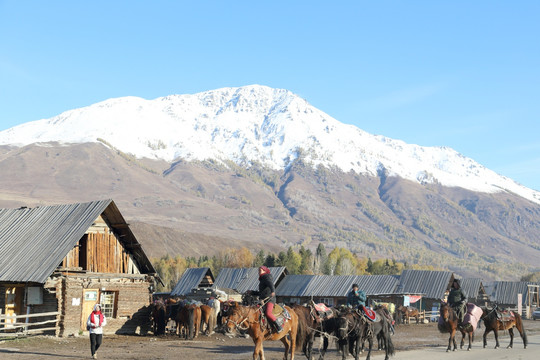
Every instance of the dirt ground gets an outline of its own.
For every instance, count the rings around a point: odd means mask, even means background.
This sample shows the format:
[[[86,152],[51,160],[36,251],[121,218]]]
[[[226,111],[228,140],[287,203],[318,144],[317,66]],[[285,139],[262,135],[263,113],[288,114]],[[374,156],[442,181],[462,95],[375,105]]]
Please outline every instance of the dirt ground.
[[[245,359],[252,359],[253,344],[251,339],[240,337],[230,338],[222,334],[214,334],[210,336],[200,336],[193,341],[180,340],[177,336],[169,335],[157,337],[153,336],[135,336],[105,335],[103,344],[98,353],[98,359]],[[60,338],[41,336],[0,340],[0,359],[36,360],[45,359],[90,359],[89,339],[85,336],[78,337]],[[448,335],[439,333],[435,323],[425,324],[398,325],[392,340],[396,348],[396,359],[400,352],[416,349],[425,349],[447,345]],[[265,355],[268,360],[282,360],[284,348],[282,342],[264,342]],[[528,335],[540,335],[540,321],[525,320],[524,324]],[[484,329],[476,329],[473,349],[482,349],[482,336]],[[325,359],[337,359],[342,357],[337,352],[335,346],[331,345]],[[500,332],[501,347],[506,347],[509,341],[508,332]],[[522,348],[523,344],[518,332],[515,331],[514,347]],[[488,347],[494,347],[495,343],[494,337],[491,333],[488,337]],[[536,344],[530,344],[531,352],[540,353],[540,347]],[[374,359],[384,358],[382,352],[373,352]],[[315,344],[315,358],[318,358],[319,339]],[[306,359],[300,351],[295,354],[295,359]]]

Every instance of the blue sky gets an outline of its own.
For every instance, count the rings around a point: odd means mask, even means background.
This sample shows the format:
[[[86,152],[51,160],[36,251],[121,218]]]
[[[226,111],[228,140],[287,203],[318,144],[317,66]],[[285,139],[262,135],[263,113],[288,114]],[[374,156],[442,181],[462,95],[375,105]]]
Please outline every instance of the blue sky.
[[[448,146],[492,169],[527,186],[540,191],[540,1],[267,1],[59,1],[0,1],[0,131],[25,122],[51,117],[67,110],[89,105],[112,97],[139,96],[148,99],[174,94],[194,93],[224,87],[258,84],[291,90],[341,122],[353,124],[366,131],[425,146]]]

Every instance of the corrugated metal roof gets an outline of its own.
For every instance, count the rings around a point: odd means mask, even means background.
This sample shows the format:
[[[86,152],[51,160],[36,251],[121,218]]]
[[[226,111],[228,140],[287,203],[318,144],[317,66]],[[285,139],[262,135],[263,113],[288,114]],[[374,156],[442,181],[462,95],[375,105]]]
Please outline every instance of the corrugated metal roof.
[[[203,279],[208,273],[213,278],[210,268],[205,267],[203,268],[189,268],[185,270],[185,271],[174,288],[171,292],[171,296],[184,296],[190,293],[192,289],[197,288]]]
[[[398,276],[388,275],[339,276],[323,275],[287,275],[276,289],[276,295],[280,296],[303,297],[345,297],[351,289],[354,283],[358,284],[360,289],[364,291],[368,296],[394,293],[399,282]]]
[[[213,287],[220,289],[221,288],[228,288],[236,290],[240,293],[244,293],[248,290],[258,290],[259,282],[258,268],[223,268],[219,273],[214,283]],[[270,267],[270,269],[275,285],[279,282],[281,276],[286,271],[286,267]]]
[[[479,278],[465,278],[461,280],[461,288],[462,290],[469,299],[478,298],[479,293],[485,289],[483,289],[482,280]]]
[[[502,305],[510,305],[517,306],[518,301],[518,294],[521,293],[522,295],[522,305],[527,304],[528,285],[540,285],[540,283],[530,282],[523,282],[501,281],[497,281],[493,283],[493,291],[491,295],[490,301]]]
[[[436,299],[440,299],[444,298],[445,293],[454,277],[452,272],[444,271],[414,270],[404,270],[400,277],[400,282],[396,290],[397,293],[406,294],[423,294],[424,298]]]
[[[77,243],[97,218],[101,215],[118,234],[121,242],[134,257],[142,273],[155,273],[155,271],[114,203],[111,199],[82,203],[51,206],[42,206],[34,208],[0,209],[0,281],[15,282],[29,282],[44,283],[59,265],[62,260]]]

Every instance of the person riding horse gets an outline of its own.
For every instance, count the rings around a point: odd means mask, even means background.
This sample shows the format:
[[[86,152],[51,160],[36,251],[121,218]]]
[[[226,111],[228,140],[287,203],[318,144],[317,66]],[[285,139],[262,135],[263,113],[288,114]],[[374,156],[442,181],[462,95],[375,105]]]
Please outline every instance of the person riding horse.
[[[353,284],[352,286],[352,290],[348,293],[347,298],[347,305],[352,307],[356,309],[360,308],[361,306],[365,306],[366,299],[366,295],[364,291],[360,290],[357,284]]]
[[[461,288],[459,279],[454,279],[451,290],[448,296],[448,302],[451,307],[455,310],[457,315],[459,319],[460,324],[463,323],[464,317],[466,312],[466,308],[467,298]]]
[[[259,269],[259,298],[262,300],[266,300],[264,311],[267,318],[271,323],[277,334],[283,330],[282,325],[278,320],[273,314],[273,309],[276,302],[274,282],[269,268],[265,266],[261,266]]]

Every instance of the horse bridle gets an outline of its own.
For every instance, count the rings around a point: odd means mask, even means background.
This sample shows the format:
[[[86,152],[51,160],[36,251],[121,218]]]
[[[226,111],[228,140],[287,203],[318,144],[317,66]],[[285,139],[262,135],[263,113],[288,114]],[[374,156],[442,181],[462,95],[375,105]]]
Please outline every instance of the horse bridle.
[[[234,328],[241,330],[241,331],[245,331],[245,330],[249,329],[249,324],[244,328],[240,326],[249,319],[248,318],[247,316],[245,317],[244,317],[242,321],[238,322],[234,321],[229,318],[226,323],[227,325],[229,322],[231,323],[236,327]]]

